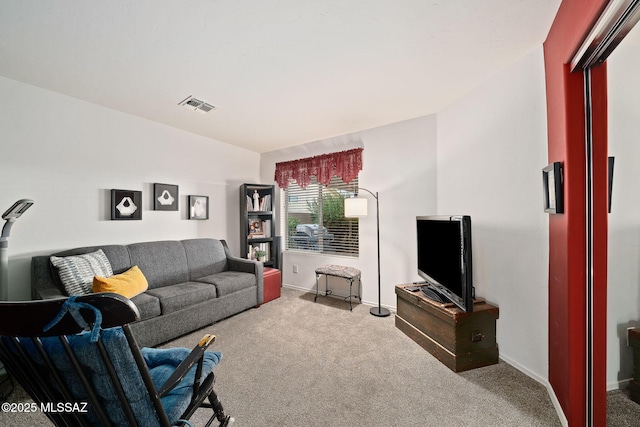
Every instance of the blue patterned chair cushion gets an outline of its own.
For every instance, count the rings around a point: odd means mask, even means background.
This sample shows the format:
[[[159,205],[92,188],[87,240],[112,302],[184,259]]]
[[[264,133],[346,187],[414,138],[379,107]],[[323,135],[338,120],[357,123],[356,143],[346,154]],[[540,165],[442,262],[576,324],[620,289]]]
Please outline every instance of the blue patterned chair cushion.
[[[101,330],[100,335],[119,378],[122,384],[136,419],[140,420],[140,426],[158,426],[158,420],[139,371],[131,353],[124,333],[120,327]],[[93,384],[94,389],[103,401],[109,418],[116,425],[128,425],[127,419],[120,406],[116,392],[110,381],[108,373],[103,363],[96,343],[91,342],[91,332],[83,332],[79,334],[68,336],[69,343],[85,372]],[[66,354],[58,337],[41,338],[43,346],[52,359],[56,367],[62,374],[62,378],[77,402],[89,402],[87,394],[69,359]],[[36,348],[27,341],[23,345],[28,348],[30,356],[44,368],[44,362],[40,357]],[[89,411],[88,416],[93,423],[98,423],[98,419],[94,409],[89,404]]]
[[[100,336],[119,378],[135,417],[140,426],[157,426],[159,422],[145,386],[121,327],[100,330]],[[105,366],[102,362],[97,345],[90,340],[91,332],[84,332],[79,334],[68,336],[69,343],[95,390],[103,401],[108,416],[114,425],[128,425],[127,419],[121,407]],[[142,348],[141,352],[149,370],[154,383],[158,389],[190,352],[188,348],[161,349]],[[57,337],[41,338],[45,351],[52,357],[67,386],[77,402],[89,402],[87,394],[61,344]],[[164,408],[172,424],[183,414],[191,400],[196,367],[195,365],[180,383],[167,395],[161,399]],[[203,364],[202,379],[211,373],[221,358],[221,352],[206,351]],[[32,358],[45,370],[45,365],[37,350],[29,339],[22,339],[23,344]],[[93,408],[89,406],[88,416],[93,424],[99,424],[98,418]]]
[[[191,350],[186,348],[172,348],[168,349],[142,348],[141,352],[146,363],[150,371],[151,377],[158,390],[174,371],[177,366],[188,356]],[[168,417],[172,424],[183,414],[191,400],[193,392],[193,387],[196,369],[195,365],[178,385],[171,390],[167,395],[161,398],[162,403]],[[201,379],[203,379],[213,371],[214,367],[218,364],[222,357],[221,352],[211,351],[205,351]]]

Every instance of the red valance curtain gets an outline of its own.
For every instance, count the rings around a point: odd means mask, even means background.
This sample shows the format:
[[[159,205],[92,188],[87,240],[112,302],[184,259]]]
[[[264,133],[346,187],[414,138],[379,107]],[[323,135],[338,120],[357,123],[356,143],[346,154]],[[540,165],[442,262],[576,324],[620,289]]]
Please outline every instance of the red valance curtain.
[[[325,185],[329,184],[333,176],[338,176],[342,178],[343,182],[348,183],[356,177],[362,168],[362,155],[363,147],[349,150],[290,161],[276,163],[275,180],[281,188],[285,189],[291,180],[295,180],[298,185],[304,189],[310,182],[312,177],[315,176],[318,182]]]

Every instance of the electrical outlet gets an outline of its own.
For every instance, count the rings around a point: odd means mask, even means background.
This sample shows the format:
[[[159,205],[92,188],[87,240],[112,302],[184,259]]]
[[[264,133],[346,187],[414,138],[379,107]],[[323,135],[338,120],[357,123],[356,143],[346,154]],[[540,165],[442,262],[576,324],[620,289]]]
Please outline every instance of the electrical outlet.
[[[296,273],[297,275],[298,271],[298,265],[294,264],[293,267],[293,273]]]

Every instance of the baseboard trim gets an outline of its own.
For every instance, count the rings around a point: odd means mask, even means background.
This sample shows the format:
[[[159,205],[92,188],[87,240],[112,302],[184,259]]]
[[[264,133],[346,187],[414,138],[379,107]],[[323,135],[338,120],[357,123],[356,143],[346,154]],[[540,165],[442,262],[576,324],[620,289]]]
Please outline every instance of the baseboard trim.
[[[289,284],[283,283],[282,287],[304,292],[311,292],[315,293],[315,290],[311,288],[306,288]],[[374,302],[363,300],[360,302],[364,305],[374,307],[378,305],[377,302]],[[382,307],[386,308],[395,314],[397,311],[396,306],[392,306],[381,304]],[[333,296],[341,299],[344,297]],[[322,291],[319,295],[323,295]],[[330,294],[329,297],[333,297]]]
[[[545,387],[556,412],[563,427],[569,427],[568,421],[552,387],[547,379],[542,377],[504,354],[500,353],[500,359],[501,359],[512,366],[539,383]]]
[[[626,388],[628,387],[630,382],[631,382],[632,378],[628,378],[623,380],[615,381],[607,383],[607,392]]]
[[[548,394],[550,398],[558,416],[561,423],[564,427],[569,427],[568,421],[557,398],[552,386],[547,380],[544,384],[546,386]]]

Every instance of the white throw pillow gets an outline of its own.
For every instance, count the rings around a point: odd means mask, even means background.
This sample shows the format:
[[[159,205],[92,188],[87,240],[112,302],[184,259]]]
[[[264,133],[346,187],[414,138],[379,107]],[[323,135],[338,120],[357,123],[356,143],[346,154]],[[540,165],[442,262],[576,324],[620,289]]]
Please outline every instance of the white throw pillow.
[[[112,268],[108,259],[101,249],[95,252],[79,255],[61,257],[51,256],[50,261],[58,270],[60,279],[68,295],[84,295],[92,292],[92,285],[94,276],[109,277],[113,275]]]

